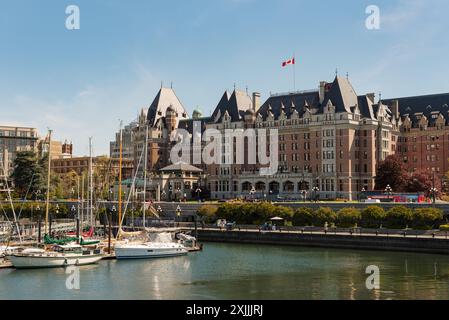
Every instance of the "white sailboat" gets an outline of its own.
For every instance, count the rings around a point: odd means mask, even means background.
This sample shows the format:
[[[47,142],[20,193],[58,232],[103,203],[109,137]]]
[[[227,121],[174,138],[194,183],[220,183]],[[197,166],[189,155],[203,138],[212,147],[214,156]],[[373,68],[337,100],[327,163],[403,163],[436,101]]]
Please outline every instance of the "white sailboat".
[[[172,257],[185,255],[189,252],[186,247],[180,243],[174,242],[169,233],[164,242],[158,237],[152,241],[151,240],[145,228],[146,212],[146,190],[147,168],[148,138],[148,125],[145,131],[146,132],[145,145],[139,161],[139,166],[142,161],[143,154],[145,154],[144,179],[143,219],[144,232],[140,234],[146,239],[139,241],[132,241],[127,240],[119,242],[116,242],[114,250],[117,259],[146,259],[153,258]],[[122,221],[121,215],[119,215],[119,237],[125,234],[121,229]],[[122,156],[122,142],[121,127],[120,130],[120,160]],[[121,207],[121,194],[119,194],[119,207]],[[133,182],[133,188],[137,175],[137,169]],[[121,179],[119,179],[119,183],[121,186]],[[121,173],[121,165],[119,169]],[[121,212],[119,208],[119,213]]]
[[[99,249],[92,250],[84,249],[81,245],[75,244],[71,244],[67,245],[55,245],[50,251],[42,249],[34,248],[25,249],[20,252],[15,252],[6,256],[15,268],[51,268],[55,267],[78,266],[87,265],[96,263],[102,259],[103,255]]]
[[[71,242],[63,245],[54,244],[43,248],[30,248],[22,249],[6,252],[5,256],[12,264],[16,268],[41,268],[64,267],[74,265],[79,266],[97,263],[99,261],[105,256],[99,248],[89,249],[79,244]],[[48,237],[47,232],[49,209],[49,198],[51,167],[51,158],[49,154],[48,161],[47,186],[46,213],[45,233]],[[49,152],[51,149],[51,130],[49,130]],[[92,211],[91,213],[91,222],[92,220]]]

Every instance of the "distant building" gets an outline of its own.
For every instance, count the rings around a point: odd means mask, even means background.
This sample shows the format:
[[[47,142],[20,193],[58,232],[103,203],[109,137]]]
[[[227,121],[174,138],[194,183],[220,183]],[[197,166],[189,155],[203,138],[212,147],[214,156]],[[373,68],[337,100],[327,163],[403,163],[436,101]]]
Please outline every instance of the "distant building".
[[[170,185],[160,179],[167,174],[163,169],[170,165],[170,151],[174,143],[169,139],[175,129],[185,129],[192,135],[198,130],[214,129],[224,134],[227,129],[278,129],[278,161],[277,172],[271,176],[262,175],[260,169],[265,166],[248,163],[247,158],[243,164],[236,164],[235,145],[232,151],[230,141],[223,137],[222,164],[203,165],[191,162],[198,170],[198,180],[195,184],[207,190],[213,199],[225,199],[241,197],[267,199],[272,198],[304,200],[314,198],[355,200],[362,192],[374,191],[376,170],[379,164],[391,155],[399,155],[411,173],[418,171],[433,173],[441,180],[449,169],[449,93],[411,97],[387,99],[376,98],[374,93],[357,94],[349,79],[336,76],[332,82],[321,81],[315,89],[271,95],[263,104],[260,100],[260,94],[236,90],[224,93],[211,115],[205,117],[196,109],[190,119],[186,110],[172,88],[161,88],[147,111],[142,110],[133,132],[133,159],[138,178],[142,179],[144,165],[136,166],[144,161],[145,133],[148,127],[148,151],[146,164],[149,174],[147,186],[152,198],[157,199]],[[194,188],[193,184],[181,184],[178,180],[173,188],[187,194]],[[250,147],[259,150],[263,146],[257,141],[250,146],[244,141],[245,155]]]
[[[33,128],[25,127],[3,126],[0,125],[0,174],[6,173],[6,175],[11,174],[13,167],[13,163],[18,151],[32,151],[36,152],[38,144],[38,136],[37,129]]]
[[[72,157],[73,147],[72,143],[68,143],[67,140],[63,143],[61,141],[53,140],[52,138],[51,145],[51,159],[57,159],[70,158]],[[46,138],[39,140],[38,147],[38,151],[40,156],[43,157],[47,155],[48,153],[48,140],[49,139]]]
[[[127,125],[122,129],[122,157],[128,159],[133,159],[134,155],[133,142],[134,140],[133,135],[134,135],[133,131],[138,125],[136,121],[134,121]],[[115,133],[115,140],[110,142],[110,158],[120,158],[120,132]]]
[[[72,172],[72,171],[80,175],[88,172],[89,168],[89,157],[75,157],[71,158],[67,158],[53,159],[51,163],[51,168],[54,173],[60,174],[64,174]],[[109,158],[102,156],[97,157],[92,157],[92,164],[94,171],[96,167],[98,167],[100,162],[103,161],[103,165],[105,165],[108,172],[114,175],[118,175],[119,169],[119,159],[115,159]],[[122,171],[123,179],[131,178],[133,171],[133,159],[122,159]]]

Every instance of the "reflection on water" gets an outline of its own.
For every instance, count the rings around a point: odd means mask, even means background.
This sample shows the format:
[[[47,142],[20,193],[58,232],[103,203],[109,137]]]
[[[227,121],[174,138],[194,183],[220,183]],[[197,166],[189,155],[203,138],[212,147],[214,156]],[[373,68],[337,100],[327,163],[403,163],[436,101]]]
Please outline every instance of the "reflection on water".
[[[80,267],[80,290],[71,291],[66,289],[65,282],[67,276],[64,269],[26,270],[0,270],[0,299],[256,299],[449,299],[449,260],[447,256],[369,251],[358,251],[272,246],[218,244],[206,243],[203,251],[180,257],[148,260],[103,261],[96,265]],[[365,285],[368,275],[364,273],[370,264],[380,267],[380,290],[369,291]]]

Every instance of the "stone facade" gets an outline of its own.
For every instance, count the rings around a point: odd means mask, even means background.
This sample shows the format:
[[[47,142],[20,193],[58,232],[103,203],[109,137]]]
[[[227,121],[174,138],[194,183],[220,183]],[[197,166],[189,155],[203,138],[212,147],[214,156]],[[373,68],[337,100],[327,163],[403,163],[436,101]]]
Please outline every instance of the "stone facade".
[[[148,171],[156,176],[163,167],[171,164],[169,157],[171,148],[170,136],[176,128],[185,129],[193,136],[195,126],[200,126],[200,132],[214,128],[223,134],[222,164],[209,165],[190,163],[204,171],[201,183],[213,199],[250,198],[262,198],[278,197],[288,199],[307,199],[318,196],[322,199],[356,199],[362,190],[371,191],[375,188],[376,166],[389,155],[400,154],[410,171],[423,170],[438,172],[440,179],[449,169],[449,108],[449,94],[378,100],[373,93],[358,95],[347,78],[336,77],[331,83],[323,81],[313,90],[272,95],[261,106],[259,94],[235,90],[231,93],[225,92],[211,115],[206,117],[196,110],[191,119],[172,89],[162,88],[146,113],[143,109],[133,133],[134,166],[136,169],[144,149],[146,132],[148,127]],[[244,164],[235,164],[235,146],[231,149],[231,141],[223,135],[226,129],[277,129],[279,137],[278,146],[279,166],[276,174],[269,176],[260,175],[261,165],[248,163],[247,149],[255,147],[248,139],[244,140],[245,160]],[[256,144],[256,150],[262,147]]]

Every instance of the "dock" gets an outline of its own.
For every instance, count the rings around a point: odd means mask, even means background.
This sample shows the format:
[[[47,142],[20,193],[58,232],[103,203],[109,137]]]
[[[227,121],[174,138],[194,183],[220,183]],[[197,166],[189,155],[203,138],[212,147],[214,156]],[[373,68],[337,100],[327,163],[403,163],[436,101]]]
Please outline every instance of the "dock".
[[[11,268],[13,267],[10,261],[0,258],[0,269],[4,269]]]

